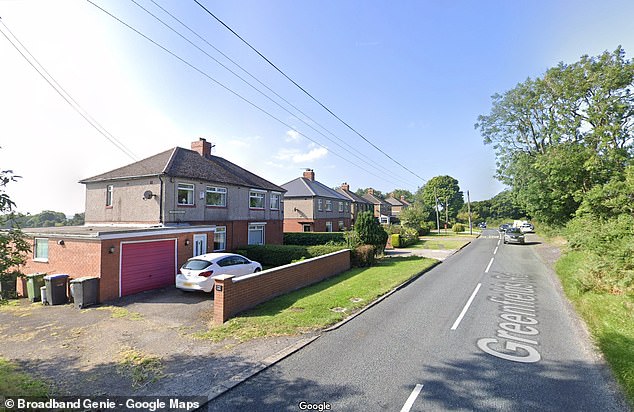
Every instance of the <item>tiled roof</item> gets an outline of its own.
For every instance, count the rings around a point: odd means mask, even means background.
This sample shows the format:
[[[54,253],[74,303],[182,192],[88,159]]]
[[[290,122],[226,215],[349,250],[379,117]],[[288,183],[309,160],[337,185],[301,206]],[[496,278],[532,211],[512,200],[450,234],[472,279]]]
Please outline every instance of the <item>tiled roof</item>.
[[[293,180],[282,185],[283,188],[287,190],[284,198],[299,197],[322,197],[343,200],[349,200],[348,198],[334,190],[317,181],[312,180],[302,177]]]
[[[335,189],[337,192],[347,197],[347,198],[353,202],[357,203],[361,203],[372,204],[372,203],[365,199],[348,190],[346,190],[340,187],[340,188]]]
[[[404,206],[405,204],[405,203],[393,197],[389,197],[385,199],[385,201],[393,206]]]
[[[152,176],[164,174],[171,177],[178,177],[255,188],[284,192],[283,188],[272,183],[223,158],[211,155],[203,157],[197,151],[176,147],[142,160],[87,179],[81,180],[80,183],[88,183],[112,180],[117,180],[145,176]]]
[[[362,197],[368,201],[373,204],[387,204],[384,200],[374,195],[367,193],[362,196]]]

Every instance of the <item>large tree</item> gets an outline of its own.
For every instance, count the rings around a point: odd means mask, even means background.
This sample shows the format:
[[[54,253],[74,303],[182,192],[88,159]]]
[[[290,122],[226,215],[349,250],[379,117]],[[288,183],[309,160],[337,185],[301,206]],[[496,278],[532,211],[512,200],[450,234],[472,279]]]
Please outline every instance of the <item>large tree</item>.
[[[458,180],[450,176],[446,175],[444,176],[437,176],[432,178],[421,188],[416,192],[416,201],[428,207],[436,208],[436,200],[439,208],[442,213],[441,220],[444,221],[447,213],[450,221],[455,219],[458,213],[464,204],[464,197],[463,193],[460,189]]]
[[[606,52],[596,57],[583,56],[578,62],[571,64],[562,63],[546,72],[541,78],[529,79],[503,94],[494,95],[490,114],[479,116],[475,127],[480,130],[486,144],[492,144],[497,154],[497,178],[513,189],[529,213],[542,220],[552,223],[564,223],[572,217],[586,194],[595,186],[603,184],[617,176],[621,176],[632,156],[632,145],[634,138],[634,64],[625,58],[625,51],[620,47],[611,53]]]

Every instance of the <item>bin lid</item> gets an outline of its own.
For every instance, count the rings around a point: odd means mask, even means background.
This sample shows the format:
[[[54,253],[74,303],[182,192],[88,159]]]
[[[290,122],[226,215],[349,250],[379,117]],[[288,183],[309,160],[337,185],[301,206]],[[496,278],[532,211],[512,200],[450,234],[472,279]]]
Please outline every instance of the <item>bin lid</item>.
[[[51,280],[57,278],[65,277],[67,278],[70,276],[67,274],[50,274],[52,275],[48,275],[44,276],[44,279]]]
[[[29,278],[39,277],[43,277],[47,274],[43,273],[34,273],[30,274],[27,274],[26,277]]]
[[[76,283],[80,283],[93,280],[94,279],[98,279],[100,278],[96,277],[87,276],[85,277],[76,278],[71,280],[70,281],[71,284]]]

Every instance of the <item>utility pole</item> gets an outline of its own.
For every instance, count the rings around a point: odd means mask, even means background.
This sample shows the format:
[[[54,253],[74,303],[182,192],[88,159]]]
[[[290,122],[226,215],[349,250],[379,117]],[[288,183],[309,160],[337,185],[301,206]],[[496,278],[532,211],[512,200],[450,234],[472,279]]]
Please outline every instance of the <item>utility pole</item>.
[[[435,189],[434,192],[436,205],[435,209],[436,209],[437,230],[438,234],[440,234],[440,230],[439,215],[439,208],[438,199]]]
[[[472,223],[471,216],[470,201],[470,197],[469,190],[467,190],[468,208],[468,215],[469,223],[470,235],[472,235]]]
[[[447,234],[448,222],[449,224],[448,217],[448,197],[446,196],[445,210],[446,214],[445,227],[445,231]]]

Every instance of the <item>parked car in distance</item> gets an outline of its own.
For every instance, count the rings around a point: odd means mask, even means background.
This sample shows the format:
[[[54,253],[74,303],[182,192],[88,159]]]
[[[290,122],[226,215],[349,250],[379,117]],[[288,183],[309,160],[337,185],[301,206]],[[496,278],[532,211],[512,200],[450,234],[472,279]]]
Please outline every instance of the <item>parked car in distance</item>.
[[[533,233],[534,231],[534,227],[532,224],[528,223],[525,223],[520,226],[520,231],[523,233]]]
[[[504,233],[505,233],[507,229],[512,225],[508,224],[501,224],[499,227],[499,232]]]
[[[479,225],[480,228],[483,229],[487,228],[487,226],[486,222],[481,222]]]
[[[261,271],[262,267],[260,263],[252,261],[241,255],[229,253],[208,253],[190,258],[180,269],[180,273],[176,275],[176,287],[182,290],[212,292],[214,283],[213,276],[226,274],[236,276],[249,274]]]
[[[506,229],[504,236],[504,244],[511,243],[515,243],[524,244],[525,242],[525,237],[523,233],[521,232],[519,228],[511,227],[510,227]]]

